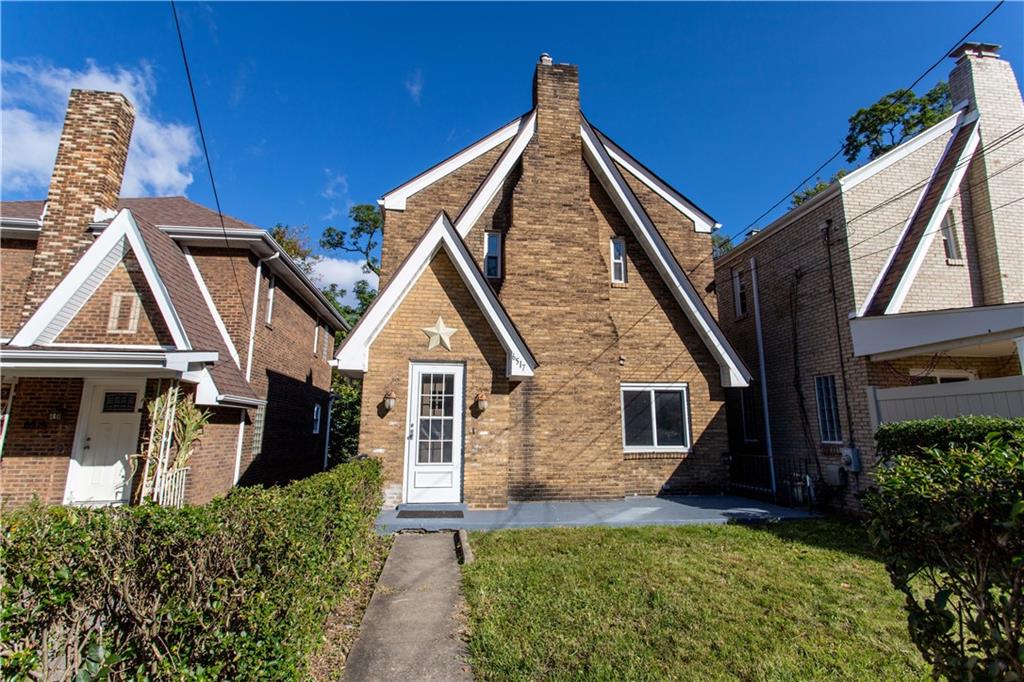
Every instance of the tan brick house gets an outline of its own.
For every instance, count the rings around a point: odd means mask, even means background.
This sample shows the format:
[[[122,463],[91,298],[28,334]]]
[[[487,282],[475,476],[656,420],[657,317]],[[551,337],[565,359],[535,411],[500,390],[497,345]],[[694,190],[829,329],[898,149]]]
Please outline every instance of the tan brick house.
[[[545,54],[535,69],[532,110],[387,194],[380,201],[384,222],[380,296],[338,350],[335,363],[342,372],[363,379],[363,407],[359,451],[382,460],[387,473],[387,503],[464,503],[472,507],[502,507],[510,500],[610,498],[665,491],[721,491],[726,481],[725,387],[745,386],[750,376],[715,321],[710,235],[716,221],[594,128],[580,112],[577,67],[553,63]]]
[[[240,483],[274,482],[299,477],[324,467],[334,332],[347,326],[332,306],[264,230],[209,210],[182,197],[118,198],[134,119],[132,107],[121,94],[73,90],[46,201],[0,202],[0,376],[4,385],[0,435],[0,496],[5,504],[22,504],[36,495],[45,503],[106,504],[127,502],[141,475],[129,458],[147,436],[146,399],[173,389],[211,412],[211,418],[186,473],[175,479],[187,502],[204,502]]]
[[[735,482],[788,495],[808,475],[831,484],[848,504],[868,485],[875,461],[873,433],[880,422],[973,413],[1024,416],[1024,377],[1020,376],[1024,336],[1024,104],[1010,64],[998,57],[998,46],[973,43],[962,46],[949,55],[957,61],[949,77],[954,110],[948,118],[849,174],[716,260],[716,286],[722,327],[755,375],[750,388],[731,392],[729,403]]]

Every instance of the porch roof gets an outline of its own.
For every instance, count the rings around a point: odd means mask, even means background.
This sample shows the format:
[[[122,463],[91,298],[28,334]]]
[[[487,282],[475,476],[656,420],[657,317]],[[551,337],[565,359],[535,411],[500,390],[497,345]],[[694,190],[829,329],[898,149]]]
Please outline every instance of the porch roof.
[[[1013,339],[1024,337],[1024,302],[1008,304],[894,314],[853,318],[850,322],[855,356],[881,360],[938,352],[950,352],[956,354],[970,348],[982,355],[998,355],[1014,353]]]

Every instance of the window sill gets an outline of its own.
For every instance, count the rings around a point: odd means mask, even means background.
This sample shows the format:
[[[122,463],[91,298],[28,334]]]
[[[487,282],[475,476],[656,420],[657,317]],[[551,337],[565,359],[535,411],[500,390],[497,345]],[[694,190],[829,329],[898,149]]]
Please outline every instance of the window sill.
[[[965,261],[961,258],[950,258],[946,257],[946,264],[949,266],[965,266]]]
[[[690,454],[691,450],[688,448],[680,448],[676,449],[642,449],[634,450],[628,449],[623,451],[623,459],[627,461],[634,460],[660,460],[664,459],[677,460]]]
[[[744,320],[748,317],[748,313],[744,313],[739,315],[734,315],[734,320]]]
[[[270,323],[266,323],[264,324],[265,328],[272,330],[274,329],[273,325]]]
[[[611,282],[610,284],[611,288],[619,289],[623,289],[628,288],[628,282]]]

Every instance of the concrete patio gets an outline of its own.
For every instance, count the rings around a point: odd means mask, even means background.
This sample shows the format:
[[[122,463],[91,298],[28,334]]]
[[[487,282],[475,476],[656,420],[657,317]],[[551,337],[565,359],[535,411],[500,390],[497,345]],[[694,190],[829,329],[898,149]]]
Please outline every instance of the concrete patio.
[[[737,496],[668,496],[664,497],[632,497],[620,500],[565,502],[512,502],[507,509],[470,511],[463,505],[406,505],[382,511],[377,518],[377,530],[382,533],[391,533],[402,530],[422,530],[431,531],[463,528],[467,530],[491,530],[523,528],[594,526],[621,527],[655,525],[709,525],[814,518],[811,513]],[[448,515],[443,518],[398,518],[402,511],[418,514],[422,512],[440,512]]]

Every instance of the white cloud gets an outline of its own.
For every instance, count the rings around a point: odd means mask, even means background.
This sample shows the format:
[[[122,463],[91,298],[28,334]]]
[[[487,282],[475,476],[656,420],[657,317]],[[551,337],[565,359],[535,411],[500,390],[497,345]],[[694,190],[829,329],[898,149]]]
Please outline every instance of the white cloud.
[[[423,79],[422,70],[418,67],[412,75],[403,82],[404,85],[409,95],[416,104],[420,103],[424,84]]]
[[[156,82],[150,66],[143,61],[136,70],[119,67],[105,69],[89,59],[84,70],[77,71],[38,61],[0,61],[4,85],[0,102],[0,118],[3,139],[2,184],[8,190],[20,193],[34,192],[42,196],[48,187],[70,90],[76,88],[122,92],[135,106],[136,117],[122,190],[126,196],[182,194],[194,179],[189,168],[200,153],[194,128],[183,124],[159,121],[152,112],[151,101],[156,89]]]
[[[333,173],[330,168],[325,168],[324,171],[326,178],[325,186],[321,194],[324,198],[335,199],[345,197],[348,193],[348,188],[347,175],[343,174]]]
[[[364,272],[363,261],[328,257],[324,257],[314,265],[313,280],[322,287],[334,284],[348,292],[343,301],[345,303],[354,304],[356,300],[352,292],[356,282],[362,279],[367,280],[374,289],[378,286],[378,276],[371,272]]]

